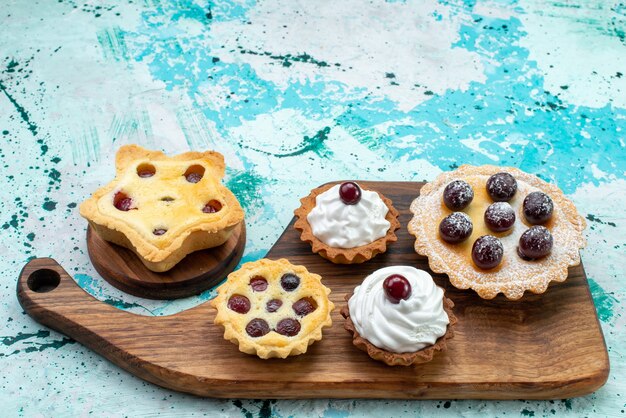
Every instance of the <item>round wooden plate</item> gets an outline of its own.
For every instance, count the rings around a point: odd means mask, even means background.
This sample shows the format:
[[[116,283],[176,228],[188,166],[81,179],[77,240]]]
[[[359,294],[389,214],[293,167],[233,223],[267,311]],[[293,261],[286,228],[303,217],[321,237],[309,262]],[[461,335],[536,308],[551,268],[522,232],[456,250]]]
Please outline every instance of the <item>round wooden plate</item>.
[[[176,299],[195,295],[218,284],[229,273],[236,267],[242,257],[246,239],[245,223],[236,227],[228,241],[219,247],[193,252],[187,256],[173,268],[167,272],[157,273],[149,270],[133,252],[123,247],[105,241],[89,226],[87,232],[87,245],[89,256],[95,268],[102,277],[115,287],[127,293],[144,298],[155,299]]]

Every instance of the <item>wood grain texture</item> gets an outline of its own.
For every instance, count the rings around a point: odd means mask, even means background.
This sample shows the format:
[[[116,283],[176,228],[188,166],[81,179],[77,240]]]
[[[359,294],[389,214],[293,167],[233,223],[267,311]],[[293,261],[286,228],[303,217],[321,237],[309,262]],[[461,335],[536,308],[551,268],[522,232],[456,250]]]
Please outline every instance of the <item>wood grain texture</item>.
[[[214,312],[207,303],[171,316],[147,317],[124,312],[98,301],[80,289],[68,274],[52,259],[34,259],[24,267],[18,282],[18,298],[25,311],[38,321],[75,339],[130,372],[157,385],[202,396],[248,398],[393,398],[420,399],[558,399],[584,395],[594,391],[605,383],[609,372],[608,356],[583,268],[579,266],[572,268],[567,282],[551,286],[544,295],[526,295],[521,301],[508,301],[500,295],[492,300],[481,300],[474,292],[452,289],[445,276],[435,275],[435,280],[455,303],[454,313],[460,319],[447,351],[436,355],[432,362],[411,367],[390,367],[375,361],[354,347],[337,308],[333,313],[333,326],[325,331],[323,340],[312,345],[306,354],[286,359],[263,360],[239,352],[236,346],[222,339],[222,329],[213,324]],[[269,258],[287,257],[292,263],[305,265],[309,270],[322,275],[325,284],[332,289],[331,298],[338,308],[345,304],[344,297],[372,270],[392,264],[408,264],[427,269],[427,261],[413,252],[413,240],[406,230],[409,203],[419,192],[420,183],[394,183],[360,182],[367,187],[377,188],[392,200],[402,216],[398,242],[391,244],[387,252],[362,265],[335,265],[312,253],[308,245],[300,241],[291,223],[268,254]],[[41,285],[44,291],[54,287],[42,279],[56,273],[61,277],[58,286],[47,292],[36,292],[28,288]]]
[[[166,272],[159,273],[149,270],[133,252],[125,248],[103,240],[90,226],[87,230],[87,244],[89,256],[95,268],[102,277],[115,287],[127,293],[144,298],[157,299],[176,299],[196,295],[220,283],[238,264],[243,254],[246,238],[245,222],[241,222],[233,231],[232,235],[223,245],[213,248],[194,252],[188,255],[172,269]]]

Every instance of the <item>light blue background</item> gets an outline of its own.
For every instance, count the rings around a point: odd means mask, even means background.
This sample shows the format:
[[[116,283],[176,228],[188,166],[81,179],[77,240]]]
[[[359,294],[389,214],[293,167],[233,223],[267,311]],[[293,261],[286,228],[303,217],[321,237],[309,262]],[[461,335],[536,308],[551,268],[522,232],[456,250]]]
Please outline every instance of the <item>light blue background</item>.
[[[198,1],[44,1],[36,3],[13,0],[0,8],[0,266],[3,273],[0,285],[0,403],[8,416],[157,415],[291,416],[301,414],[331,416],[389,415],[404,416],[443,414],[469,416],[624,415],[624,296],[626,172],[626,6],[616,1],[523,2],[507,1]],[[226,182],[244,205],[249,236],[244,262],[263,257],[290,220],[299,198],[317,185],[333,179],[428,180],[463,163],[513,165],[559,185],[588,221],[583,259],[609,351],[612,370],[606,386],[584,398],[544,402],[420,401],[246,401],[201,399],[168,391],[137,379],[69,339],[38,324],[23,313],[15,297],[15,282],[22,265],[31,257],[55,257],[90,294],[118,308],[148,315],[172,314],[213,297],[211,291],[182,301],[160,302],[138,299],[117,291],[99,277],[88,260],[84,241],[85,222],[78,214],[77,204],[113,177],[114,152],[128,142],[174,154],[191,149],[214,149],[224,154],[228,165]]]

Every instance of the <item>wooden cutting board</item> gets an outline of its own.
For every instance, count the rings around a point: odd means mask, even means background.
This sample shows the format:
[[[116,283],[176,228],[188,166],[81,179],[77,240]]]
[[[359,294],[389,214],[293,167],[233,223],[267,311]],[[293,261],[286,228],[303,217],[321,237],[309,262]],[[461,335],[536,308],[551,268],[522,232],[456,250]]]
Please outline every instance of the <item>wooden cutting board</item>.
[[[366,187],[381,190],[401,213],[397,242],[390,245],[388,252],[360,265],[335,265],[312,253],[308,244],[301,242],[292,221],[266,257],[275,259],[285,257],[295,264],[303,264],[311,271],[322,275],[324,283],[332,289],[331,298],[337,307],[333,313],[333,327],[325,330],[323,340],[312,345],[306,354],[286,359],[263,360],[239,352],[236,346],[222,338],[222,329],[213,324],[214,312],[207,303],[171,316],[146,317],[119,310],[95,299],[77,286],[74,280],[52,259],[33,259],[22,269],[17,288],[18,298],[24,310],[36,320],[75,339],[136,376],[164,387],[201,396],[234,398],[367,398],[444,399],[561,399],[592,393],[607,381],[609,370],[608,354],[582,265],[570,269],[569,278],[563,283],[550,286],[544,295],[525,295],[521,301],[510,301],[500,296],[492,300],[482,300],[472,291],[453,289],[445,276],[435,275],[435,280],[455,303],[454,311],[459,321],[447,351],[437,354],[432,362],[411,367],[389,367],[373,360],[353,346],[339,313],[345,297],[369,273],[383,266],[405,264],[428,270],[426,258],[414,254],[412,236],[405,230],[410,217],[409,207],[423,183],[405,182],[359,182]]]

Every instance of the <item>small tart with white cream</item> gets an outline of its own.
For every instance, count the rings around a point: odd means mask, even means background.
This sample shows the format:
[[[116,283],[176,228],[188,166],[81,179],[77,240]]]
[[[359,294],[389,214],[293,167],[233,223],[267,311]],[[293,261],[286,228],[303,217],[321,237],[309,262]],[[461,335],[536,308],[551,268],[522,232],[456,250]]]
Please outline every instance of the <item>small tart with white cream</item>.
[[[395,230],[399,229],[398,213],[390,200],[377,191],[368,190],[353,182],[345,182],[338,184],[327,184],[312,190],[308,196],[301,199],[301,206],[293,212],[297,218],[294,227],[301,232],[301,239],[311,245],[314,252],[336,264],[351,264],[364,262],[386,251],[388,242],[397,241]]]
[[[364,279],[361,285],[356,287],[352,295],[346,298],[348,305],[342,309],[341,314],[346,318],[345,327],[353,336],[353,343],[360,349],[367,352],[373,359],[381,361],[391,366],[416,364],[431,361],[435,352],[446,348],[446,341],[453,336],[452,327],[457,320],[452,312],[453,302],[444,296],[443,290],[436,285],[428,273],[410,266],[390,266],[375,271]]]

